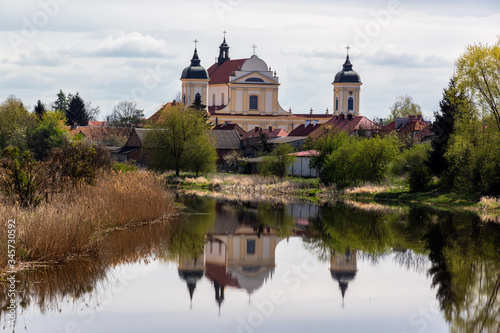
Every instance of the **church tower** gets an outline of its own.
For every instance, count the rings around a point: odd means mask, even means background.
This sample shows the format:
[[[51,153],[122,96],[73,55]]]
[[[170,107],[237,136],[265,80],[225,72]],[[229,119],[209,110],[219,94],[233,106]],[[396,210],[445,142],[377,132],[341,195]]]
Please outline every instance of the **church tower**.
[[[198,56],[197,50],[196,46],[194,52],[190,65],[183,70],[181,78],[182,86],[182,102],[188,107],[190,106],[198,100],[202,104],[206,106],[207,102],[208,91],[209,75],[206,69],[200,65],[201,61]],[[195,44],[199,41],[195,40]]]
[[[360,101],[360,87],[362,84],[359,74],[352,69],[352,65],[349,58],[349,54],[348,53],[342,70],[336,74],[333,84],[334,98],[333,115],[342,115],[361,116],[359,107]],[[347,50],[351,49],[348,45]]]
[[[229,53],[229,47],[227,43],[226,44],[226,40],[225,35],[222,43],[219,47],[220,51],[219,52],[218,62],[217,63],[219,66],[223,64],[226,60],[230,60]],[[224,30],[224,34],[226,33]]]

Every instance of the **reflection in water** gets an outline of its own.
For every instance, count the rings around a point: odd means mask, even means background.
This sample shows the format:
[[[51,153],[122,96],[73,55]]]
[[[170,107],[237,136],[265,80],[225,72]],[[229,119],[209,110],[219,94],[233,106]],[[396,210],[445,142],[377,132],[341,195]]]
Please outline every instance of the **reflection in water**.
[[[276,250],[281,241],[286,241],[292,237],[300,238],[304,247],[312,254],[329,265],[330,275],[327,270],[316,272],[336,282],[322,287],[332,290],[337,287],[343,301],[361,287],[363,261],[375,265],[385,257],[391,256],[399,266],[422,275],[427,274],[436,292],[443,318],[448,322],[451,331],[462,332],[498,331],[500,323],[500,303],[499,299],[500,279],[500,226],[496,224],[483,224],[475,215],[433,211],[420,208],[363,210],[344,203],[319,206],[307,203],[268,203],[238,202],[238,204],[191,196],[180,198],[187,209],[184,217],[171,223],[160,223],[114,232],[100,258],[74,261],[66,265],[52,266],[17,273],[19,294],[17,299],[19,312],[34,306],[43,314],[59,312],[62,302],[72,299],[76,304],[90,307],[99,303],[114,282],[113,270],[127,264],[139,263],[147,264],[152,260],[176,263],[178,276],[187,288],[185,295],[192,301],[208,292],[214,306],[220,311],[240,290],[251,296],[260,292],[276,275]],[[0,294],[2,309],[2,323],[5,323],[5,308],[9,301],[3,284]],[[198,286],[208,282],[212,285],[210,291]]]

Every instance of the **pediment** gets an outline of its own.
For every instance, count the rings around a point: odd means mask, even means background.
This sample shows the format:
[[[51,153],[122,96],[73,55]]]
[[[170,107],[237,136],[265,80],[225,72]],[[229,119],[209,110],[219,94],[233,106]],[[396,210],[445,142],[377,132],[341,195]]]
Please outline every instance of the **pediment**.
[[[238,78],[233,81],[230,82],[233,84],[258,84],[256,85],[263,84],[278,84],[278,82],[268,77],[263,75],[258,72],[252,72]]]

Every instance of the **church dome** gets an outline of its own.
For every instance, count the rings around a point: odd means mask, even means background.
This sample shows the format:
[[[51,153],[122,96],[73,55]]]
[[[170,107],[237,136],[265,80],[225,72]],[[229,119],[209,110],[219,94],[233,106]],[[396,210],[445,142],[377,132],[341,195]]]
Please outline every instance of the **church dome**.
[[[244,62],[241,68],[241,71],[250,72],[265,72],[269,70],[266,63],[256,55],[252,55],[249,59]]]
[[[191,60],[191,64],[183,70],[182,74],[181,79],[209,79],[209,77],[208,73],[206,69],[200,65],[201,60],[199,58],[197,53],[197,49],[195,49],[193,56]]]
[[[338,72],[336,75],[333,83],[361,83],[361,80],[359,74],[353,70],[352,69],[352,65],[349,59],[349,55],[348,57],[347,55],[345,63],[344,62],[342,71]]]

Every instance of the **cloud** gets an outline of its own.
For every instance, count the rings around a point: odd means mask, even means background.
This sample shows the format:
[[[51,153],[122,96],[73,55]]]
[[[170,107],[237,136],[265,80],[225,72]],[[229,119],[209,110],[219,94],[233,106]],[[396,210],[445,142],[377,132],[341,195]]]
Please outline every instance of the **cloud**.
[[[150,35],[142,35],[141,33],[134,31],[134,32],[126,34],[122,32],[117,35],[107,37],[94,48],[89,50],[84,50],[84,55],[89,56],[114,57],[126,58],[149,57],[161,58],[164,57],[170,57],[171,53],[168,49],[167,45],[164,41],[156,39]]]
[[[69,63],[69,58],[65,55],[63,55],[58,51],[47,46],[43,44],[38,44],[29,51],[25,53],[20,54],[20,59],[14,63],[23,66],[45,66],[49,67],[60,66],[65,65]]]
[[[441,67],[449,65],[450,61],[442,57],[435,55],[422,56],[417,54],[412,54],[404,52],[403,53],[391,50],[381,48],[371,55],[364,55],[365,61],[366,61],[373,65],[380,66],[387,66],[397,68],[430,68]]]

